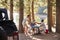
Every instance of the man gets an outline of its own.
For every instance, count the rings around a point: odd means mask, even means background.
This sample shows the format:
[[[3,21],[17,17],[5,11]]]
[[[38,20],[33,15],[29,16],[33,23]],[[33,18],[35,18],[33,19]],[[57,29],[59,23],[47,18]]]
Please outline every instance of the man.
[[[40,31],[41,30],[43,34],[44,32],[45,34],[46,28],[43,18],[41,21],[40,27]]]
[[[23,21],[22,23],[24,30],[25,35],[27,36],[30,26],[31,28],[30,23],[30,15],[27,15],[27,16]]]

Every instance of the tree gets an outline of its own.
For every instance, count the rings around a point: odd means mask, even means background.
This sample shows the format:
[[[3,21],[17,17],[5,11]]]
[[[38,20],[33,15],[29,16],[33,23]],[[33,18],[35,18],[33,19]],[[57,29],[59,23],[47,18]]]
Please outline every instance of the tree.
[[[50,32],[52,32],[51,27],[53,26],[52,15],[52,0],[48,0],[48,28]]]
[[[56,32],[59,33],[60,33],[60,0],[56,0]]]
[[[10,0],[10,19],[13,20],[13,0]]]
[[[23,33],[23,28],[22,23],[23,19],[24,7],[24,0],[19,0],[19,32],[22,33]]]
[[[34,17],[34,0],[32,0],[32,21],[35,20]]]

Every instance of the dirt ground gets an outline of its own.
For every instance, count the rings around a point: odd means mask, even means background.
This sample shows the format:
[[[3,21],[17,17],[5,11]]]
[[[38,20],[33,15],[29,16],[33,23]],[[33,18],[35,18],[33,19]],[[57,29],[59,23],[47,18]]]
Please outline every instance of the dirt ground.
[[[19,34],[19,40],[60,40],[60,34],[56,33],[51,33],[47,34],[43,35],[45,34],[39,34],[30,36],[26,36],[23,34]]]

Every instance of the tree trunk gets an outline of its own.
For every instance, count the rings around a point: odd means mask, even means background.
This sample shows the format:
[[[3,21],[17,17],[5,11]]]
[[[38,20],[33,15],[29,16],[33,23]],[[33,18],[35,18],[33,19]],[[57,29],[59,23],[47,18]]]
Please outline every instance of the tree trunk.
[[[56,32],[59,33],[60,33],[60,0],[56,0]]]
[[[24,7],[24,1],[23,0],[19,0],[19,32],[22,33],[23,33],[23,28],[22,23],[23,19]]]
[[[52,5],[51,1],[53,0],[48,0],[48,28],[50,32],[52,32],[51,27],[53,26],[52,15]]]
[[[34,17],[34,0],[32,0],[32,21],[35,20]]]
[[[13,0],[10,0],[10,20],[13,20]]]

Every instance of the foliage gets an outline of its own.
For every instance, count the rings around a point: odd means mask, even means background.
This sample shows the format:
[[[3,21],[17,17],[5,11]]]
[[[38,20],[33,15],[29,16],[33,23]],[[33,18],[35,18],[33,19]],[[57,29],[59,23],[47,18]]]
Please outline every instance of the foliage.
[[[49,0],[34,0],[34,12],[35,14],[38,10],[38,6],[39,7],[43,4],[47,6],[47,1]],[[29,13],[26,11],[29,11],[29,10],[28,10],[30,6],[30,10],[31,13],[31,8],[32,0],[24,0],[24,13]],[[5,2],[6,0],[0,0],[0,7],[3,7],[1,6],[6,7],[9,9],[10,4],[10,0],[7,0],[7,2],[6,4]],[[18,11],[19,7],[19,0],[13,0],[14,2],[13,1],[14,9],[14,10]],[[52,4],[55,8],[56,4],[56,0],[54,0],[52,3]]]

